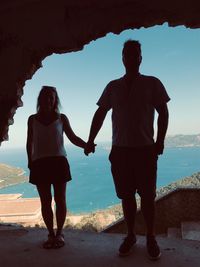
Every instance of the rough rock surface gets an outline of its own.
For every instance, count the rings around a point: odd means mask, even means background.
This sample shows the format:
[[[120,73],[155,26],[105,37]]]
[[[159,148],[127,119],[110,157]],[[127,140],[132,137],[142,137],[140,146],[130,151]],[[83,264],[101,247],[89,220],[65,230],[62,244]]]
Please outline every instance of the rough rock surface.
[[[0,92],[0,142],[8,139],[8,126],[13,123],[13,117],[18,107],[22,105],[21,97],[23,94],[23,89],[26,80],[31,78],[38,68],[40,68],[42,60],[53,53],[66,53],[83,49],[84,45],[111,32],[118,34],[125,29],[138,29],[142,27],[150,27],[156,25],[161,25],[166,22],[171,26],[184,25],[189,28],[200,28],[200,9],[199,0],[162,0],[164,1],[155,0],[151,1],[147,0],[61,0],[2,0],[0,4]]]

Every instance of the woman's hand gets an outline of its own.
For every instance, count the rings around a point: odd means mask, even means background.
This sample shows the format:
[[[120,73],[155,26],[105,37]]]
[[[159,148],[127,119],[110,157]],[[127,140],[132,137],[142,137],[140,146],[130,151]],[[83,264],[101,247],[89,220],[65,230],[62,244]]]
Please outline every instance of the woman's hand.
[[[95,148],[96,144],[89,142],[87,142],[84,150],[84,153],[87,157],[90,153],[94,153],[95,152]]]

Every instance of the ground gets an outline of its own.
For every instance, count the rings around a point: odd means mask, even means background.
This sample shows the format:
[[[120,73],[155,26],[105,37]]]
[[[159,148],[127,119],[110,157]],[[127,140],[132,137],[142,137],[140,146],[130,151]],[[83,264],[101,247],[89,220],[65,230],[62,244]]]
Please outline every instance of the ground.
[[[65,247],[58,249],[46,250],[42,248],[42,242],[46,239],[47,233],[46,229],[38,228],[16,228],[11,226],[6,227],[0,226],[0,258],[1,266],[8,267],[15,266],[28,267],[58,267],[73,267],[95,267],[127,267],[140,266],[145,267],[149,266],[164,267],[198,267],[200,260],[200,242],[196,241],[183,240],[179,239],[170,239],[163,236],[158,236],[158,241],[160,245],[162,253],[161,259],[155,262],[151,262],[147,257],[144,236],[138,236],[138,241],[131,255],[125,258],[120,258],[117,254],[118,248],[124,236],[120,234],[112,234],[94,233],[75,230],[66,230],[64,231],[66,243]]]

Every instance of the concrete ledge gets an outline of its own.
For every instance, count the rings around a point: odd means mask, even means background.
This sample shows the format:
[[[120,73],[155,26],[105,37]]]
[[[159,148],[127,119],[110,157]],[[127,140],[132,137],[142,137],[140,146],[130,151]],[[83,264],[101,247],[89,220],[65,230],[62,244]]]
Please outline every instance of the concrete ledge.
[[[182,236],[181,229],[179,228],[168,228],[167,237],[170,238],[182,238]]]
[[[198,222],[182,222],[181,226],[182,236],[183,239],[193,240],[197,240],[200,241],[200,221]]]

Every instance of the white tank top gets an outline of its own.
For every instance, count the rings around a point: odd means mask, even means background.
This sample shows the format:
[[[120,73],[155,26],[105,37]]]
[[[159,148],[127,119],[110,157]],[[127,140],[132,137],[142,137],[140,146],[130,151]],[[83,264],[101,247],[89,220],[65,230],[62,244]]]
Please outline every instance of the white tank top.
[[[58,119],[47,125],[43,124],[40,122],[35,118],[33,118],[33,125],[32,123],[33,131],[33,151],[32,160],[35,160],[41,158],[55,156],[66,156],[66,152],[64,147],[63,132],[63,124],[60,116]]]

